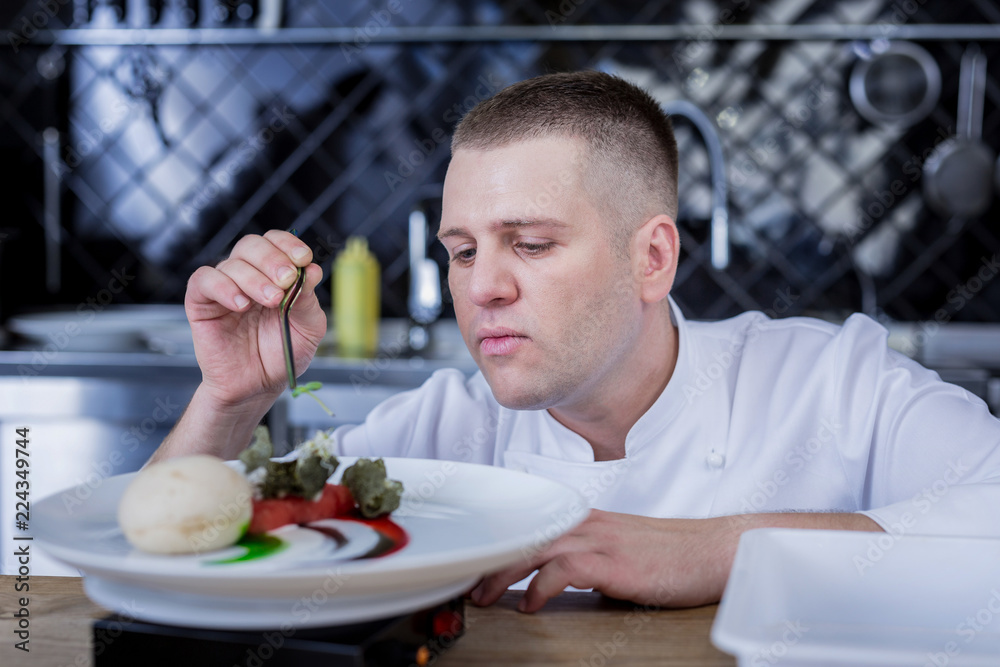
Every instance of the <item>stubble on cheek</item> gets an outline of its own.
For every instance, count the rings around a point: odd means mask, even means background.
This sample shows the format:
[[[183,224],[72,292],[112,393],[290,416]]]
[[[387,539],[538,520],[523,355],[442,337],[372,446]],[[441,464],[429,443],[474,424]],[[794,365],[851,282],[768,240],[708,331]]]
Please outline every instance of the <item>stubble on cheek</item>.
[[[604,376],[609,361],[618,358],[631,337],[635,313],[630,310],[628,295],[632,288],[632,278],[628,272],[619,272],[604,281],[580,281],[575,283],[562,294],[559,309],[564,315],[543,341],[538,341],[533,351],[537,358],[531,369],[534,382],[532,389],[537,404],[552,407]]]

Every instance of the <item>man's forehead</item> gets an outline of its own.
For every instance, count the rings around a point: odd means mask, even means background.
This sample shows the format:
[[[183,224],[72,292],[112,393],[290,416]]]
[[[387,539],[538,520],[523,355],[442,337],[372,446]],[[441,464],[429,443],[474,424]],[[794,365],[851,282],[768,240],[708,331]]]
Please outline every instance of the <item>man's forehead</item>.
[[[537,208],[550,208],[555,201],[567,197],[577,197],[580,193],[584,147],[581,140],[569,137],[553,136],[516,142],[493,148],[461,148],[456,151],[449,166],[444,185],[444,207],[457,200],[464,206],[483,198],[488,198],[492,201],[502,200],[509,205],[527,199],[533,203],[532,211],[538,216]],[[529,211],[522,212],[510,211],[508,217],[514,219],[527,216]]]
[[[493,148],[462,147],[455,151],[444,185],[442,218],[438,238],[475,237],[483,233],[503,233],[520,229],[566,233],[579,226],[589,227],[600,217],[587,190],[581,167],[585,160],[586,146],[581,138],[559,135],[553,135],[516,142]]]
[[[552,134],[543,136],[526,138],[494,146],[478,147],[460,147],[454,151],[449,168],[457,162],[463,166],[473,163],[518,163],[524,166],[534,166],[544,163],[558,162],[561,166],[577,173],[586,162],[588,147],[583,138],[569,135]]]

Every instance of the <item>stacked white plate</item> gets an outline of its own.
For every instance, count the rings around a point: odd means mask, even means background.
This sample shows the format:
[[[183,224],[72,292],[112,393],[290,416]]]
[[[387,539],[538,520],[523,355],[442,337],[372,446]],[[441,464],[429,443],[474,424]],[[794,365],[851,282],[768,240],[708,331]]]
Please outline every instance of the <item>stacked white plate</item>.
[[[163,304],[149,305],[129,305],[89,306],[85,304],[76,309],[56,310],[20,315],[9,318],[6,325],[9,330],[22,336],[38,347],[54,346],[57,350],[99,352],[112,352],[140,350],[145,348],[144,339],[146,332],[186,325],[184,306]]]
[[[712,641],[719,648],[737,656],[740,666],[776,665],[784,667],[856,665],[953,667],[963,665],[982,667],[1000,665],[1000,540],[993,539],[899,536],[881,533],[808,530],[765,529],[746,532],[740,541],[731,574],[713,626]]]

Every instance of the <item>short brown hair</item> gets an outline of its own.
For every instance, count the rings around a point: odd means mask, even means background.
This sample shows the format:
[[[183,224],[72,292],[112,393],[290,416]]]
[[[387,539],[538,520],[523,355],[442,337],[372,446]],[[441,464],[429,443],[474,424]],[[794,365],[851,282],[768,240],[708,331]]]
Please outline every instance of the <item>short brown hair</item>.
[[[515,142],[557,135],[582,138],[587,146],[588,169],[585,178],[594,203],[612,223],[612,237],[620,247],[625,247],[638,225],[653,215],[663,212],[676,220],[678,205],[677,183],[678,152],[670,120],[655,99],[639,87],[616,76],[594,71],[542,75],[513,84],[471,109],[456,127],[452,141],[452,153],[460,149],[485,150],[502,147]]]

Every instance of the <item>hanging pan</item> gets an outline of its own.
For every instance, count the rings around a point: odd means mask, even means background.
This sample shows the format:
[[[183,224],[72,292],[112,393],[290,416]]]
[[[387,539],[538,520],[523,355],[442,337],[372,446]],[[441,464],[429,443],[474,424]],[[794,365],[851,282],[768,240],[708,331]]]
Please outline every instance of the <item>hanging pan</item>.
[[[971,44],[966,50],[961,61],[957,123],[957,136],[947,139],[936,147],[924,164],[923,177],[924,198],[933,210],[945,217],[971,218],[980,215],[989,207],[992,197],[992,185],[995,155],[992,150],[981,141],[981,135],[986,74],[986,59],[977,46]]]
[[[925,49],[911,42],[894,41],[888,43],[876,42],[870,46],[856,45],[855,49],[860,57],[852,70],[849,82],[849,93],[853,104],[860,115],[873,124],[890,127],[905,128],[913,125],[928,115],[934,108],[939,98],[941,87],[941,74],[934,59]]]

